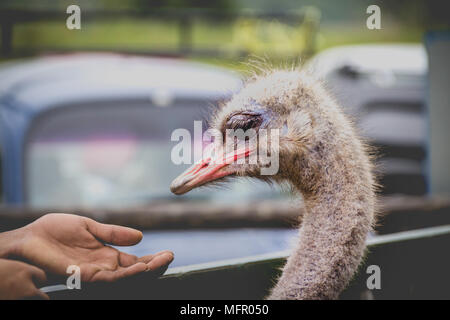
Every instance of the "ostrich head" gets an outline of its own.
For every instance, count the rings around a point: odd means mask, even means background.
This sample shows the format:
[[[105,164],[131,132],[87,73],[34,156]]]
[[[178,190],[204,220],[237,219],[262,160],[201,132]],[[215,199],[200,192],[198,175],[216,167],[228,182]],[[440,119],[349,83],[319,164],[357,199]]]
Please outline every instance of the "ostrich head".
[[[290,180],[294,177],[298,177],[298,168],[293,166],[292,159],[304,157],[314,142],[320,140],[321,130],[316,130],[314,137],[314,126],[321,111],[313,91],[315,83],[306,75],[300,76],[299,72],[293,71],[276,71],[253,77],[240,92],[218,110],[211,120],[210,132],[214,137],[214,141],[204,150],[203,158],[174,180],[170,189],[176,194],[183,194],[194,188],[231,176],[244,176],[277,181]]]
[[[224,146],[215,140],[207,149],[202,160],[195,164],[172,182],[171,190],[178,195],[195,188],[229,176],[249,176],[265,180],[288,181],[302,194],[305,209],[297,245],[288,259],[281,276],[269,297],[275,299],[318,299],[337,298],[357,269],[365,250],[365,240],[374,220],[375,195],[371,161],[365,145],[341,109],[322,87],[320,83],[302,71],[271,71],[251,79],[244,88],[219,110],[213,118],[211,128],[225,137]],[[227,136],[226,129],[246,131],[252,129],[254,138],[248,140]],[[277,170],[268,175],[262,171],[269,165],[261,160],[261,154],[269,155],[271,160],[278,160]],[[269,133],[272,128],[280,134],[273,136]],[[268,129],[267,135],[259,134]],[[256,161],[250,162],[256,153]]]

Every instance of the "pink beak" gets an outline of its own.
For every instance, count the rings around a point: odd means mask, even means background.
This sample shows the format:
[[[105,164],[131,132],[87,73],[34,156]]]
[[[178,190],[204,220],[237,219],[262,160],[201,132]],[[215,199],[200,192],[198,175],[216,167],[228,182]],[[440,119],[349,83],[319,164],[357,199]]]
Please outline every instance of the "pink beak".
[[[235,171],[229,167],[233,163],[238,159],[249,156],[250,152],[249,148],[242,148],[226,154],[213,143],[212,143],[206,147],[203,153],[203,159],[197,162],[176,178],[173,181],[170,188],[173,193],[179,195],[186,193],[191,190],[207,183],[235,173]]]

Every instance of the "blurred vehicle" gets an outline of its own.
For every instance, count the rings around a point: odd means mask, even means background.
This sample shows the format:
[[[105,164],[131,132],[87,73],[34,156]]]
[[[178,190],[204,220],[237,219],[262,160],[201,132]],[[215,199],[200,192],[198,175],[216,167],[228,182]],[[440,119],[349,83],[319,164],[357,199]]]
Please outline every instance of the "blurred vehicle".
[[[424,195],[427,190],[425,163],[426,159],[427,125],[427,113],[425,105],[426,89],[427,59],[425,49],[420,45],[388,44],[390,45],[363,45],[343,46],[326,50],[315,56],[309,63],[309,67],[320,77],[325,80],[327,85],[347,112],[354,116],[357,125],[362,133],[376,149],[380,177],[381,191],[386,194],[397,193],[415,195]]]
[[[194,120],[204,120],[220,100],[228,99],[232,92],[238,90],[241,84],[240,78],[228,71],[204,65],[180,60],[108,54],[74,54],[48,57],[6,65],[0,69],[0,109],[1,147],[3,162],[3,191],[6,204],[26,205],[34,208],[45,207],[98,208],[125,207],[143,205],[155,199],[166,199],[175,200],[169,189],[170,181],[187,167],[173,164],[171,160],[171,150],[178,142],[171,142],[171,134],[175,129],[182,128],[189,130],[193,138]],[[248,184],[239,182],[220,194],[220,201],[269,196],[275,192],[263,183]],[[214,193],[198,192],[179,199],[194,198],[214,198]]]

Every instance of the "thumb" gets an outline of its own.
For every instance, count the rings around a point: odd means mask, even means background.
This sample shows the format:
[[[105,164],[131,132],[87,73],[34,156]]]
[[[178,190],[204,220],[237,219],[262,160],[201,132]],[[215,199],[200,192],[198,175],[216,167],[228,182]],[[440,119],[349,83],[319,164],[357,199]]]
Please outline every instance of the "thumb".
[[[100,223],[86,217],[87,221],[87,230],[97,238],[110,244],[122,246],[129,246],[134,245],[140,242],[143,236],[141,232],[135,229],[114,225],[108,224],[104,224]]]

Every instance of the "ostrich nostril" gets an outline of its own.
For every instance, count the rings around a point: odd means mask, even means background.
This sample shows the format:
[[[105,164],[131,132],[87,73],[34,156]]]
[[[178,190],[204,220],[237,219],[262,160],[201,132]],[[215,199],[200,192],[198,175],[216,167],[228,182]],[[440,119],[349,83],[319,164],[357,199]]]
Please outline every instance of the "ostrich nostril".
[[[198,167],[197,170],[194,171],[194,174],[198,173],[201,170],[208,166],[210,162],[210,159],[208,159],[203,161],[202,161]]]

